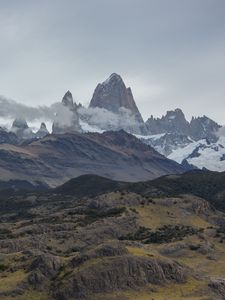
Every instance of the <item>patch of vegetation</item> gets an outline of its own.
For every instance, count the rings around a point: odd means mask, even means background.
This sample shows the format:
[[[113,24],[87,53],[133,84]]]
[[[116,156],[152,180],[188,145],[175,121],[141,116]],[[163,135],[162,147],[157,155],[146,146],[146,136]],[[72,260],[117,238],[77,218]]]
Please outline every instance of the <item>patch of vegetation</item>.
[[[127,236],[123,236],[118,239],[123,240],[125,240],[140,241],[146,244],[155,243],[167,243],[175,241],[181,240],[185,237],[191,235],[193,235],[199,232],[199,230],[194,228],[190,226],[180,225],[165,225],[155,230],[154,230],[144,227],[139,227],[139,229],[134,233],[128,234]]]
[[[217,209],[220,210],[225,211],[225,203],[224,199],[225,193],[225,172],[220,173],[216,172],[204,171],[191,171],[184,174],[171,178],[170,176],[166,176],[156,179],[152,181],[145,182],[141,182],[130,185],[129,191],[135,192],[142,195],[146,196],[152,196],[156,197],[159,196],[174,197],[178,195],[185,194],[191,194],[205,199]]]
[[[0,240],[11,238],[13,238],[13,234],[12,234],[11,230],[4,228],[0,228]]]
[[[82,225],[87,225],[92,223],[100,219],[104,218],[120,216],[124,211],[125,213],[126,207],[121,206],[123,207],[116,207],[105,210],[91,209],[85,211],[85,218],[81,221],[82,223]]]
[[[1,263],[0,264],[0,272],[3,272],[8,269],[9,266],[5,264]]]

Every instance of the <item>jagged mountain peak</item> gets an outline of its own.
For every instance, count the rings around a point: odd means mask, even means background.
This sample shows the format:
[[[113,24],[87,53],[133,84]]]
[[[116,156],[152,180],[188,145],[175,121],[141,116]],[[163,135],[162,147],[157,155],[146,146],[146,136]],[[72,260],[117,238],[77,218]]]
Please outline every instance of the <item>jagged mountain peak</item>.
[[[193,136],[195,140],[199,140],[202,139],[207,138],[211,141],[214,142],[217,140],[217,136],[216,134],[219,129],[221,126],[207,116],[203,115],[202,117],[195,117],[197,118],[192,117],[190,124],[190,135]]]
[[[107,84],[113,82],[123,82],[123,81],[122,77],[118,74],[116,73],[112,73],[103,83]]]
[[[52,132],[55,134],[62,134],[68,132],[80,132],[81,130],[79,116],[77,111],[78,107],[76,103],[74,102],[73,98],[72,93],[68,90],[62,99],[62,104],[69,110],[71,114],[67,116],[67,120],[64,119],[66,118],[61,118],[59,113],[58,115],[57,115],[55,120],[52,125]]]
[[[162,116],[162,118],[156,118],[158,119],[153,118],[153,116],[146,121],[146,125],[148,129],[148,130],[151,134],[172,133],[187,134],[188,136],[189,130],[189,124],[185,117],[184,113],[183,112],[180,108],[176,108],[175,110],[171,110],[166,112],[166,115]]]
[[[178,108],[175,108],[177,109],[167,111],[166,116],[171,115],[182,116],[186,117],[185,116],[183,112],[182,109]]]
[[[36,137],[38,138],[42,138],[49,134],[49,132],[47,128],[45,123],[43,122],[42,122],[39,129],[36,133]]]
[[[68,90],[65,94],[62,100],[62,102],[64,105],[70,107],[71,109],[74,105],[73,97],[72,93]]]
[[[136,118],[137,122],[143,123],[143,120],[135,102],[131,89],[132,88],[127,88],[121,76],[113,72],[105,81],[97,85],[90,103],[89,107],[96,108],[94,107],[102,108],[106,109],[114,113],[118,114],[122,108],[129,109]]]
[[[46,130],[47,130],[47,129],[46,125],[43,121],[40,126],[40,129],[44,130],[42,129]]]
[[[21,117],[16,118],[13,122],[12,125],[13,128],[26,129],[28,128],[28,125],[25,119]]]
[[[34,138],[35,136],[35,135],[32,130],[28,125],[25,119],[21,117],[19,117],[15,119],[12,124],[11,131],[15,133],[19,139],[20,140],[29,140]]]

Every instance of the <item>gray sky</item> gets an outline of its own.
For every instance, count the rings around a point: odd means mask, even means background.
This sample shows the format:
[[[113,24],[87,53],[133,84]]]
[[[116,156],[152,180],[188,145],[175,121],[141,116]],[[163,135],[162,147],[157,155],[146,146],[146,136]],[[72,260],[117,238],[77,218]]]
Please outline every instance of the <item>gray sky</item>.
[[[101,82],[114,72],[118,73],[123,77],[126,84],[132,88],[137,104],[145,119],[152,114],[158,116],[164,114],[166,110],[178,107],[182,108],[188,117],[206,114],[220,123],[225,124],[225,1],[221,0],[60,0],[14,0],[10,1],[0,0],[0,94],[25,104],[35,106],[44,104],[48,105],[60,100],[65,92],[69,89],[73,94],[76,101],[85,104],[89,102],[97,83]]]

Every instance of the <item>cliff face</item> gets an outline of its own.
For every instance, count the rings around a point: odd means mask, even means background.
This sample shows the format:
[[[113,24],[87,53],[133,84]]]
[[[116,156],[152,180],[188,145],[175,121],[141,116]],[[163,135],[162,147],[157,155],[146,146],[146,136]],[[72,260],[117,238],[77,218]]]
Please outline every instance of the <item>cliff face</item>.
[[[181,109],[176,109],[173,111],[167,111],[166,115],[156,119],[152,116],[146,121],[146,125],[149,133],[151,134],[172,133],[188,135],[189,133],[189,124],[187,120],[185,118],[184,114]]]
[[[143,123],[142,117],[137,107],[130,87],[128,89],[125,85],[121,77],[117,74],[113,73],[107,80],[97,86],[95,90],[89,106],[93,108],[95,107],[104,108],[115,113],[119,113],[120,108],[125,108],[131,111],[133,115],[135,115],[137,122]]]
[[[216,132],[218,131],[221,126],[217,124],[217,123],[206,116],[194,118],[193,116],[189,123],[186,119],[184,114],[181,109],[178,108],[172,111],[167,111],[166,115],[161,118],[154,118],[152,115],[146,122],[146,126],[149,134],[158,134],[165,133],[188,136],[197,141],[198,140],[207,138],[208,140],[213,141],[217,140]]]

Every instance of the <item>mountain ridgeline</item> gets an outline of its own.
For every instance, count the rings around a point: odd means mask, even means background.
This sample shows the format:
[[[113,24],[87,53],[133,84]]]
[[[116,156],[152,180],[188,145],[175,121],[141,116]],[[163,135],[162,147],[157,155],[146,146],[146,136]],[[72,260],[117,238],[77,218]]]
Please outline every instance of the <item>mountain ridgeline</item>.
[[[175,173],[181,173],[185,171],[185,167],[173,161],[168,159],[132,135],[122,130],[120,131],[110,131],[102,134],[96,133],[78,133],[52,134],[38,140],[18,145],[0,144],[0,160],[1,180],[23,180],[32,181],[32,183],[41,182],[50,186],[56,186],[74,177],[85,174],[96,174],[113,179],[125,181],[138,181],[152,179],[166,174]]]
[[[93,95],[88,108],[83,107],[81,104],[76,104],[70,91],[67,91],[61,101],[62,109],[56,115],[52,128],[52,132],[56,134],[61,134],[71,132],[79,132],[86,131],[87,125],[90,131],[120,130],[122,129],[132,134],[136,134],[144,136],[164,134],[175,135],[181,137],[185,137],[197,141],[201,139],[207,139],[211,142],[215,142],[218,139],[217,132],[221,126],[206,116],[198,117],[193,117],[190,122],[187,121],[184,114],[181,109],[177,109],[170,111],[160,118],[154,118],[152,115],[145,123],[134,99],[131,88],[126,86],[120,75],[113,73],[110,77],[103,82],[98,84]],[[12,125],[11,131],[15,133],[20,140],[39,138],[49,133],[43,122],[39,131],[36,136],[28,126],[26,121],[21,118],[17,118]],[[59,120],[63,118],[67,119],[63,125]],[[64,108],[70,114],[64,115]]]
[[[131,157],[132,150],[126,151],[126,155],[132,164],[128,173],[124,176],[124,170],[128,170],[128,165],[124,168],[124,158],[121,167],[120,177],[117,167],[107,168],[100,166],[110,159],[112,153],[118,145],[112,147],[107,159],[102,149],[98,154],[99,156],[101,151],[102,158],[98,157],[99,164],[94,167],[94,163],[89,153],[93,153],[92,149],[87,149],[88,143],[83,143],[86,138],[90,140],[91,132],[93,137],[97,139],[97,143],[101,142],[101,146],[106,148],[107,132],[100,137],[103,132],[110,131],[108,137],[113,135],[112,131],[118,131],[120,136],[124,135],[123,130],[137,137],[145,144],[152,147],[158,152],[182,165],[181,169],[205,168],[215,171],[225,171],[225,141],[219,139],[218,132],[221,126],[206,116],[200,117],[193,117],[189,123],[181,109],[170,111],[160,118],[150,117],[145,123],[134,99],[131,88],[126,86],[122,78],[117,74],[113,73],[108,79],[97,85],[88,108],[76,103],[71,92],[67,91],[60,104],[52,125],[52,137],[43,121],[39,129],[36,133],[29,127],[25,119],[21,118],[15,119],[10,130],[0,129],[0,138],[2,163],[3,177],[17,180],[17,175],[11,176],[13,168],[8,165],[7,169],[4,159],[8,150],[7,157],[20,157],[20,165],[22,161],[21,154],[30,156],[33,149],[37,147],[35,142],[39,141],[38,151],[48,141],[56,139],[63,142],[71,134],[75,134],[76,139],[80,139],[79,144],[83,145],[83,149],[76,153],[72,153],[72,160],[81,156],[82,151],[86,153],[86,161],[82,155],[83,165],[76,162],[76,172],[67,170],[60,178],[66,180],[74,176],[83,174],[94,173],[115,179],[132,181],[150,179],[165,174],[176,171],[166,159],[162,165],[158,163],[153,166],[151,157],[151,167],[143,165],[143,160],[147,161],[144,152],[141,158]],[[38,159],[39,164],[36,169],[37,173],[41,165],[48,163],[47,178],[51,172],[54,178],[55,170],[49,162],[55,159],[48,157],[49,161],[43,158],[47,155],[42,154],[41,161],[37,154],[32,155],[32,162]],[[136,139],[133,144],[129,143],[129,149],[137,145]],[[53,154],[59,151],[58,147],[60,143],[56,144],[56,149],[53,149]],[[67,162],[59,162],[66,168]],[[91,167],[86,167],[89,160]],[[138,165],[138,171],[133,168]],[[117,156],[122,153],[116,151]],[[19,147],[14,149],[11,145]],[[127,140],[134,139],[130,136]],[[49,148],[45,148],[46,154]],[[210,150],[211,155],[207,157]],[[22,172],[23,167],[19,170]],[[20,147],[25,147],[25,150]],[[140,171],[142,169],[142,176]]]

